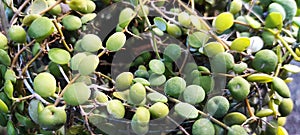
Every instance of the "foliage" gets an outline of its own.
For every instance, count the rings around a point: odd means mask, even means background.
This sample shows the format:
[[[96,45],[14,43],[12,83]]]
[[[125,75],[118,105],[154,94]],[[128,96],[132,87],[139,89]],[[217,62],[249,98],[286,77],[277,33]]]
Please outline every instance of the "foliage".
[[[9,135],[22,134],[132,134],[162,133],[177,134],[288,134],[283,122],[293,109],[290,90],[287,84],[292,80],[289,75],[300,72],[300,67],[289,64],[292,60],[300,61],[300,35],[299,0],[187,0],[183,1],[179,0],[57,0],[0,0],[1,27],[0,38],[0,124]]]

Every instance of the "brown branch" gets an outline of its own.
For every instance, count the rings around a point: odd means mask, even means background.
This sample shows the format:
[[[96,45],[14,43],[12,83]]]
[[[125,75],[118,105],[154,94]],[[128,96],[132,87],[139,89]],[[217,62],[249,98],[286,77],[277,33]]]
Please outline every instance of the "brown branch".
[[[30,1],[31,0],[28,0],[24,1],[24,2],[18,9],[14,14],[10,22],[10,25],[13,25],[13,23],[16,18],[23,9]]]

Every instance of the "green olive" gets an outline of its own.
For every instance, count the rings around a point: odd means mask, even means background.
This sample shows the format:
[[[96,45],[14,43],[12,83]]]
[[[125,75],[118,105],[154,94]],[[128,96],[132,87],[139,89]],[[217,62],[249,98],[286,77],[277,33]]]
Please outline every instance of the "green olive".
[[[82,82],[78,82],[70,85],[66,88],[66,90],[63,95],[63,98],[67,104],[74,106],[80,105],[86,102],[89,98],[91,94],[91,90],[89,89],[87,85]]]
[[[0,49],[8,49],[8,45],[7,47],[8,41],[5,35],[3,35],[0,31]]]
[[[237,101],[241,101],[247,98],[247,97],[250,92],[250,85],[248,81],[243,78],[239,76],[232,78],[228,83],[228,87],[230,92],[234,99],[239,100]]]
[[[184,90],[186,86],[186,83],[184,79],[180,77],[173,77],[166,81],[164,88],[164,91],[166,95],[169,95],[176,98],[180,96],[180,95]]]
[[[107,104],[106,108],[109,114],[113,116],[114,118],[119,119],[123,118],[125,114],[125,108],[121,101],[114,99],[115,100],[111,100],[107,102]]]
[[[26,32],[23,27],[15,25],[14,25],[10,27],[8,33],[9,36],[11,40],[18,43],[22,43],[26,42]]]
[[[115,85],[118,90],[124,90],[130,87],[133,81],[134,76],[133,75],[131,72],[124,72],[120,74],[116,77],[116,83]]]
[[[34,89],[36,93],[43,97],[47,97],[51,96],[55,93],[56,89],[56,80],[53,75],[49,74],[51,73],[44,72],[43,73],[39,73],[34,79]]]
[[[79,17],[72,15],[68,15],[66,16],[62,19],[62,23],[65,29],[71,31],[73,31],[79,29],[82,25],[81,19]]]
[[[195,122],[192,127],[192,134],[195,135],[214,135],[215,133],[214,124],[213,126],[212,122],[209,122],[211,121],[205,118],[201,118],[196,121]]]
[[[288,116],[293,110],[294,106],[293,100],[289,98],[284,98],[281,102],[278,108],[278,110],[280,113],[282,117]]]
[[[152,117],[155,118],[162,118],[166,117],[169,113],[169,109],[168,106],[161,102],[156,102],[155,104],[151,105],[151,107],[149,109],[150,112]]]
[[[253,68],[260,72],[270,73],[270,72],[274,71],[276,67],[278,62],[278,58],[277,56],[272,50],[268,50],[264,49],[265,50],[261,50],[255,54],[255,57],[253,61],[252,60],[252,64]]]
[[[215,96],[213,97],[207,101],[206,106],[206,110],[207,108],[208,113],[217,118],[221,118],[222,117],[226,114],[229,109],[229,102],[225,97],[221,96]]]

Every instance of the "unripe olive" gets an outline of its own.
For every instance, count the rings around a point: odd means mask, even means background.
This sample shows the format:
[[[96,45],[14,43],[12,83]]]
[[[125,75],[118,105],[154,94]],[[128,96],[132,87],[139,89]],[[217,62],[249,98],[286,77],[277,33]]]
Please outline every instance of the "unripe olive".
[[[229,109],[229,102],[225,97],[221,96],[215,96],[208,100],[208,102],[206,104],[206,108],[209,114],[210,114],[217,118],[223,117],[227,112]]]
[[[293,110],[294,104],[292,99],[288,98],[284,98],[281,102],[278,108],[279,113],[280,111],[281,117],[283,117],[288,116]]]
[[[56,80],[53,75],[49,74],[51,73],[44,72],[43,73],[39,73],[34,79],[34,89],[36,93],[43,97],[47,97],[51,96],[55,93],[56,89]]]
[[[3,35],[0,31],[0,49],[6,49],[9,47],[7,45],[8,41],[5,35]]]
[[[22,43],[26,42],[26,32],[23,28],[23,27],[15,25],[14,25],[10,27],[8,33],[9,36],[11,40],[18,43]]]
[[[229,81],[228,86],[229,90],[234,99],[239,100],[237,101],[241,101],[247,98],[247,97],[250,92],[250,85],[248,81],[243,78],[239,76],[233,78]]]
[[[81,19],[79,17],[72,15],[68,15],[66,16],[62,19],[62,21],[63,25],[66,30],[73,31],[79,29],[82,25]]]
[[[120,74],[116,77],[116,83],[115,85],[118,90],[124,90],[128,88],[129,88],[133,81],[133,77],[134,77],[132,73],[130,72],[124,72]]]
[[[161,102],[156,102],[156,103],[152,105],[149,109],[150,112],[152,117],[155,118],[163,118],[169,114],[169,110],[168,106]]]

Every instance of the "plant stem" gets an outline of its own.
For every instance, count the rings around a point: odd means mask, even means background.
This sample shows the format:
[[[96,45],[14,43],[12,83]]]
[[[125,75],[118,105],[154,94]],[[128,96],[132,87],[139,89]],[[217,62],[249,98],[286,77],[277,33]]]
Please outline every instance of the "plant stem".
[[[280,41],[288,51],[289,51],[296,61],[300,61],[300,57],[296,54],[288,44],[282,37],[278,32],[275,36],[276,38],[280,40]]]
[[[10,22],[10,26],[11,24],[12,26],[14,21],[18,15],[23,9],[31,0],[27,0],[23,2],[23,3],[14,14]],[[2,18],[1,17],[1,19],[2,19]]]
[[[30,65],[42,54],[42,50],[41,50],[28,62],[22,70],[22,75],[25,75],[25,73]]]
[[[57,0],[56,3],[55,3],[46,9],[42,11],[39,13],[40,15],[44,14],[49,11],[56,6],[62,2],[62,0]]]
[[[70,48],[67,43],[66,44],[65,38],[61,29],[58,25],[57,20],[54,19],[53,22],[55,26],[61,37],[61,39],[63,43],[63,44],[68,51],[71,52],[73,51],[73,48]]]
[[[64,93],[70,85],[74,83],[80,76],[80,74],[77,74],[65,87],[61,92],[56,99],[55,104],[54,102],[54,106],[57,106],[60,101],[60,100]]]
[[[171,117],[167,116],[166,118],[168,119],[176,125],[185,135],[190,135],[182,126],[173,119]]]
[[[10,69],[13,69],[15,66],[15,64],[17,60],[19,57],[20,54],[21,56],[21,53],[27,49],[27,47],[31,46],[35,41],[36,40],[32,40],[29,44],[27,44],[20,50],[16,53],[11,64]]]
[[[97,55],[99,58],[107,52],[107,49],[105,48]]]
[[[0,25],[1,23],[2,28],[0,27],[1,28],[0,30],[1,33],[1,29],[5,32],[6,34],[9,28],[9,24],[5,14],[5,11],[4,6],[5,6],[2,0],[0,0],[0,19],[1,17],[0,21],[1,19]]]
[[[245,101],[247,108],[247,109],[249,113],[250,117],[255,117],[255,116],[252,110],[251,109],[251,108],[248,98],[246,98]]]

